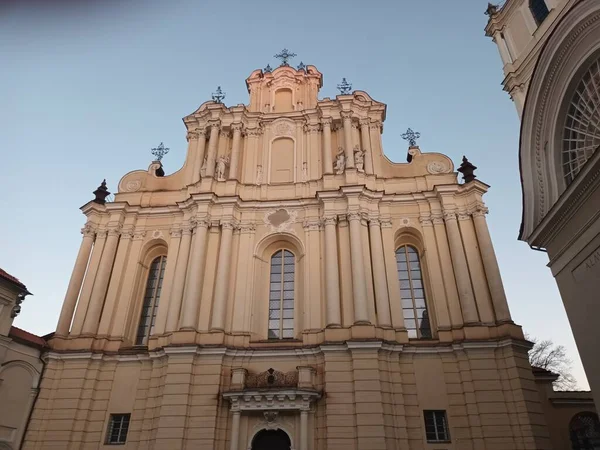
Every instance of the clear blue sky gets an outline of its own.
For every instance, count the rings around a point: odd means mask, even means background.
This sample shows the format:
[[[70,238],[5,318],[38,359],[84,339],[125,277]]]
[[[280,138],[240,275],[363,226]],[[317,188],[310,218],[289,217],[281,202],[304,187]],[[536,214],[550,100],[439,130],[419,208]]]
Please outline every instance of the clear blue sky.
[[[21,279],[35,295],[26,301],[15,325],[39,334],[53,332],[81,239],[79,232],[86,218],[77,209],[92,198],[92,192],[105,177],[113,192],[121,176],[133,169],[146,169],[151,159],[150,149],[162,141],[172,150],[164,161],[167,174],[181,167],[186,149],[185,128],[180,118],[194,111],[220,84],[227,93],[225,105],[248,103],[244,79],[255,69],[278,64],[272,56],[285,46],[299,55],[294,61],[315,65],[325,75],[320,97],[335,97],[337,84],[344,76],[357,88],[388,105],[383,137],[384,151],[394,161],[405,161],[406,143],[399,136],[408,126],[421,132],[421,151],[446,153],[458,164],[463,153],[478,167],[477,176],[492,187],[486,199],[490,212],[488,219],[514,320],[533,336],[551,339],[566,346],[575,363],[574,373],[582,388],[587,386],[565,312],[544,253],[534,251],[516,239],[520,223],[521,197],[517,158],[519,125],[516,109],[501,87],[501,62],[495,45],[484,34],[486,0],[444,2],[437,0],[405,1],[246,1],[212,2],[196,0],[52,1],[13,0],[0,4],[0,143],[2,147],[0,186],[0,266]]]

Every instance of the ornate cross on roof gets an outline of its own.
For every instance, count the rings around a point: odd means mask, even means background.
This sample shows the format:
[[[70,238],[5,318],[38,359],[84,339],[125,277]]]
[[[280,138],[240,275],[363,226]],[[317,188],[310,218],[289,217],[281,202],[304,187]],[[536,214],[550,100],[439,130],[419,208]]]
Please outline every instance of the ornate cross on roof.
[[[161,142],[158,147],[154,148],[151,149],[151,153],[155,156],[157,161],[161,161],[162,159],[170,150],[170,149],[163,146],[165,145]]]
[[[297,56],[295,53],[290,53],[288,49],[284,48],[281,52],[273,56],[281,60],[281,62],[280,66],[289,66],[288,61],[288,60]]]
[[[347,95],[351,93],[352,88],[352,84],[347,82],[346,78],[343,78],[341,83],[337,85],[337,89],[340,91],[341,95]]]
[[[225,98],[226,94],[226,93],[222,91],[220,86],[218,86],[216,92],[212,93],[212,100],[216,103],[222,103],[222,100]]]
[[[410,128],[408,128],[406,132],[401,135],[403,139],[408,141],[411,147],[416,146],[417,139],[421,138],[420,137],[420,133],[419,132],[415,132]]]

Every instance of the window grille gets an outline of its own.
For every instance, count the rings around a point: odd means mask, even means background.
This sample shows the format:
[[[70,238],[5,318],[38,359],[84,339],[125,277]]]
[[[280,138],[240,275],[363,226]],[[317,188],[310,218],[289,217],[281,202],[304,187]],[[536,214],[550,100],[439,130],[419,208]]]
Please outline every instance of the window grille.
[[[268,333],[268,339],[281,339],[294,337],[294,306],[295,256],[290,250],[278,250],[271,258],[270,275],[269,310]]]
[[[106,442],[107,445],[120,445],[125,444],[129,427],[130,419],[131,414],[111,414],[110,417],[109,426],[107,431]]]
[[[428,442],[449,442],[450,440],[446,411],[442,410],[424,410],[424,416],[426,436]]]
[[[562,162],[566,185],[570,184],[600,145],[600,59],[596,59],[582,76],[573,94],[568,108],[563,137]]]
[[[138,330],[136,338],[136,345],[146,345],[154,327],[162,286],[166,264],[166,256],[159,256],[152,261],[148,275]]]
[[[404,323],[407,330],[409,338],[430,338],[432,337],[421,268],[418,251],[413,247],[409,245],[403,245],[396,250],[397,273],[400,285],[400,290],[402,306],[404,317]]]

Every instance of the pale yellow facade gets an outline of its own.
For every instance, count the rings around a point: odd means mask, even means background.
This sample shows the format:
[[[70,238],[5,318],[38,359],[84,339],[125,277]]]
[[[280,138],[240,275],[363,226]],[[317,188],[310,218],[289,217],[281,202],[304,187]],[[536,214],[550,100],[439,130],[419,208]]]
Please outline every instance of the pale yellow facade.
[[[154,161],[147,170],[132,171],[121,179],[113,203],[91,202],[81,207],[88,220],[55,334],[50,343],[45,374],[23,449],[108,449],[112,415],[131,414],[124,449],[258,449],[263,430],[282,430],[291,443],[278,447],[300,450],[453,449],[551,449],[539,395],[527,358],[528,344],[511,318],[485,217],[487,211],[482,198],[489,186],[477,180],[459,185],[452,161],[440,153],[423,153],[416,145],[408,149],[410,163],[392,163],[383,153],[381,135],[387,107],[361,91],[318,100],[323,77],[313,65],[300,70],[284,65],[270,72],[254,71],[247,80],[249,104],[230,107],[208,101],[184,119],[189,144],[184,167],[169,176],[162,176],[162,162]],[[446,439],[431,439],[424,422],[426,411],[446,414]],[[149,273],[160,273],[160,299],[149,286]],[[283,283],[276,282],[276,255],[283,255]],[[402,254],[410,261],[410,277],[402,273]],[[148,317],[145,299],[157,306]],[[140,317],[153,321],[148,328],[140,327]]]
[[[598,291],[600,284],[600,136],[600,0],[509,0],[491,16],[485,32],[497,42],[504,63],[505,86],[514,100],[522,122],[520,137],[520,163],[523,192],[523,218],[519,237],[533,248],[548,252],[550,269],[557,282],[595,401],[596,409],[600,408],[600,360],[597,345],[600,340],[600,329],[597,325],[600,309]],[[548,15],[533,28],[524,25],[522,17],[532,17],[532,6],[547,5]],[[510,63],[504,54],[502,36],[509,42],[512,35],[518,52]]]
[[[20,311],[21,305],[26,295],[30,294],[24,285],[17,279],[0,269],[0,450],[14,450],[19,449],[26,431],[28,421],[37,395],[44,364],[40,357],[44,344],[44,340],[12,326],[13,321]]]

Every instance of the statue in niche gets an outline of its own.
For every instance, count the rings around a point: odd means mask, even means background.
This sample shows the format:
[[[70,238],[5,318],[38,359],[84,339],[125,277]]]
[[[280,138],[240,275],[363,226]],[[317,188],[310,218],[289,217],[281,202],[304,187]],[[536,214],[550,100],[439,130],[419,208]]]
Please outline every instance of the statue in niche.
[[[226,167],[229,162],[229,157],[227,156],[220,156],[217,161],[215,170],[216,174],[217,181],[226,181],[225,177],[225,173]]]
[[[205,156],[203,162],[203,163],[200,170],[201,177],[203,178],[206,176],[207,164],[207,156]]]
[[[257,168],[256,181],[256,185],[259,186],[262,184],[263,180],[263,172],[262,165],[258,165]]]
[[[305,162],[303,162],[302,169],[302,182],[306,183],[308,180],[308,176],[307,163]]]
[[[354,147],[354,157],[355,165],[356,169],[360,172],[364,172],[364,161],[365,151],[360,149],[358,145]]]
[[[336,174],[341,174],[344,172],[346,163],[344,151],[342,147],[339,147],[338,152],[336,155],[336,157],[334,165],[334,169]]]

